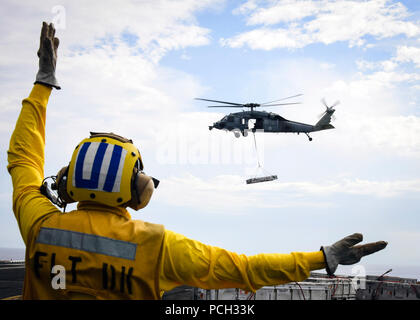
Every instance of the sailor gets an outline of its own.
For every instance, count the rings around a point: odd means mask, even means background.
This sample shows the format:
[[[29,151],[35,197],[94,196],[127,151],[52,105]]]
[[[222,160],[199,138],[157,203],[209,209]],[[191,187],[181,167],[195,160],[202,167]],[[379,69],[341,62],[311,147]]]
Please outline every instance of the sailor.
[[[165,291],[180,285],[188,285],[205,289],[238,288],[254,292],[263,286],[282,284],[306,279],[312,270],[325,269],[332,275],[339,264],[355,264],[364,256],[385,248],[387,243],[382,241],[363,245],[355,245],[362,241],[362,235],[357,233],[350,235],[330,246],[322,246],[319,251],[266,254],[247,256],[195,241],[160,225],[132,219],[127,208],[138,210],[148,205],[158,181],[144,173],[143,159],[132,141],[112,133],[93,133],[76,146],[68,166],[64,167],[57,175],[56,187],[62,200],[67,203],[78,202],[77,209],[64,214],[42,194],[40,189],[44,176],[44,158],[46,111],[48,100],[53,88],[60,89],[55,76],[58,42],[53,24],[43,22],[39,52],[39,68],[33,88],[28,98],[23,100],[21,112],[12,135],[8,152],[8,169],[13,181],[13,209],[26,249],[26,270],[23,295],[23,299],[160,299]],[[56,278],[63,271],[65,277]]]

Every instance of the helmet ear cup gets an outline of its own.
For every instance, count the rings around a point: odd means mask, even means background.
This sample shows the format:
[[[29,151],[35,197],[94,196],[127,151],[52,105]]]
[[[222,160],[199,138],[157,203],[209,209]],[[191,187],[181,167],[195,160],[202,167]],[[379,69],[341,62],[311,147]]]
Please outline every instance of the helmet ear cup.
[[[141,209],[147,206],[152,196],[154,189],[154,184],[153,179],[142,172],[138,171],[135,174],[133,183],[132,192],[132,200],[128,204],[129,207],[135,210]]]
[[[58,195],[65,203],[71,203],[75,202],[67,192],[67,177],[69,169],[68,165],[67,167],[64,167],[57,173],[56,184]]]

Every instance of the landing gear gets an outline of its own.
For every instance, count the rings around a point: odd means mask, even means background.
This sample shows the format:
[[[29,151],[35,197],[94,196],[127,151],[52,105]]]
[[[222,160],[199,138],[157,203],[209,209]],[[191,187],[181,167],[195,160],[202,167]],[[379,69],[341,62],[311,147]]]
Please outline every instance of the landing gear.
[[[242,135],[243,137],[247,137],[248,135],[248,129],[233,129],[232,132],[233,132],[235,137],[238,138]]]
[[[310,142],[311,140],[312,142],[312,139],[306,131],[305,133],[307,136]]]

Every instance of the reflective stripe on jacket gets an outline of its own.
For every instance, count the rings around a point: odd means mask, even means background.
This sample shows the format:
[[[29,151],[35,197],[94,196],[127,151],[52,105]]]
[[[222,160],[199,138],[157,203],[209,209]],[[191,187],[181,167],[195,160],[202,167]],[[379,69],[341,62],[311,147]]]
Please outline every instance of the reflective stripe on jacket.
[[[254,291],[263,286],[305,280],[310,271],[325,268],[323,252],[293,252],[289,254],[260,254],[252,256],[241,255],[187,238],[180,234],[167,230],[163,226],[132,219],[126,209],[100,205],[93,202],[81,202],[75,210],[64,214],[41,194],[39,188],[43,179],[46,109],[51,89],[37,83],[27,99],[23,100],[21,112],[12,135],[8,152],[8,168],[13,184],[13,208],[22,237],[26,245],[26,272],[24,286],[24,299],[93,298],[102,299],[159,299],[163,291],[185,284],[206,289],[237,288]],[[61,266],[65,271],[65,288],[59,280]]]

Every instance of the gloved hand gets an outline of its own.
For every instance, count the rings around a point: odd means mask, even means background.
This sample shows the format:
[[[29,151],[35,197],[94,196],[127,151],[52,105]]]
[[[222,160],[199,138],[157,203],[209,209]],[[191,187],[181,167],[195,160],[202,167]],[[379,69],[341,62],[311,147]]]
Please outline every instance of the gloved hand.
[[[43,22],[40,39],[40,46],[37,54],[39,58],[39,69],[37,74],[35,83],[43,84],[57,89],[61,89],[55,77],[55,73],[57,56],[57,49],[59,45],[59,39],[54,37],[55,35],[55,29],[53,24],[51,22],[49,25],[45,22]]]
[[[322,246],[321,249],[323,251],[326,264],[326,269],[328,274],[332,276],[336,270],[339,264],[346,265],[350,265],[359,262],[362,257],[373,253],[383,249],[387,246],[387,242],[383,241],[376,242],[363,245],[355,245],[363,240],[363,235],[359,233],[355,233],[351,235],[344,238],[330,246]]]

